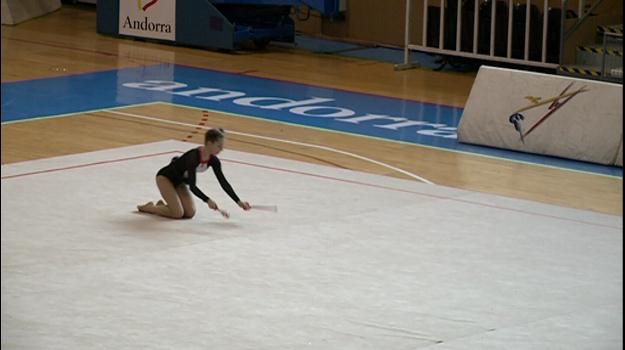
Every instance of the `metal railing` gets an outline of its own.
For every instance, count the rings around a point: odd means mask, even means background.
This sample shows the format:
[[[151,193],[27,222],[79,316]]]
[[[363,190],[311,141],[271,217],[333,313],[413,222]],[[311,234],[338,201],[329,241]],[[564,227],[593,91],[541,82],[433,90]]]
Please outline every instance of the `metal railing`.
[[[623,63],[622,56],[618,56],[614,59],[608,60],[607,57],[610,57],[608,52],[609,50],[609,46],[613,48],[615,44],[619,46],[618,52],[620,49],[621,55],[623,50],[623,35],[620,33],[603,32],[602,48],[601,71],[601,78],[608,81],[623,82]]]
[[[499,55],[495,53],[496,24],[504,19],[497,17],[497,3],[507,3],[501,0],[497,1],[491,0],[490,19],[489,53],[479,52],[478,47],[480,20],[480,0],[474,0],[473,19],[473,31],[472,50],[462,50],[463,45],[462,24],[465,19],[463,15],[463,0],[457,0],[456,21],[456,32],[450,34],[455,36],[455,49],[445,48],[446,37],[445,28],[445,19],[447,15],[446,6],[447,0],[439,0],[440,9],[438,33],[438,47],[428,46],[427,41],[429,35],[428,14],[431,1],[423,0],[423,13],[422,22],[423,28],[421,45],[411,43],[410,33],[412,28],[411,15],[411,7],[414,0],[406,0],[406,17],[404,47],[404,62],[395,66],[396,70],[407,69],[415,66],[410,60],[410,51],[414,50],[436,54],[470,58],[489,61],[494,61],[531,66],[550,68],[558,68],[561,59],[561,55],[557,62],[547,62],[547,45],[549,21],[549,0],[543,0],[542,31],[542,43],[540,51],[540,59],[530,59],[530,37],[532,0],[525,0],[525,20],[523,50],[522,58],[513,57],[513,47],[515,47],[515,41],[513,37],[514,9],[514,0],[508,0],[507,24],[507,32],[506,55]],[[561,0],[560,34],[558,49],[562,55],[562,44],[564,40],[564,26],[567,1]],[[585,1],[579,0],[580,13],[584,13]],[[431,0],[432,4],[438,2],[438,0]]]

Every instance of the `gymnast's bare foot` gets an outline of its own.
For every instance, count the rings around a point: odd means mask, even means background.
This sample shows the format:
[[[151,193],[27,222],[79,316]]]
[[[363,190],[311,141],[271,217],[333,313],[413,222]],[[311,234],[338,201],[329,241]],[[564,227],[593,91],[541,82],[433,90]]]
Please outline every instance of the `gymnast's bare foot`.
[[[139,212],[148,212],[148,208],[155,206],[154,205],[151,201],[143,205],[138,205],[137,208]]]

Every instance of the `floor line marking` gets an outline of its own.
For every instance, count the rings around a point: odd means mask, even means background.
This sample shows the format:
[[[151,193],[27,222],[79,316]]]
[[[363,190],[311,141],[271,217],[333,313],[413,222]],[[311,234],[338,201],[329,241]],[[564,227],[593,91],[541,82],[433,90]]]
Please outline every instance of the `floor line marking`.
[[[95,113],[112,110],[129,108],[147,106],[163,103],[160,101],[151,101],[153,102],[140,103],[113,107],[109,107],[97,109],[61,114],[46,115],[42,116],[29,118],[25,119],[19,119],[7,121],[2,121],[0,125],[6,125],[20,123],[24,123],[34,121],[49,119],[65,117],[75,116],[77,115]]]
[[[420,181],[429,184],[434,184],[434,183],[422,177],[404,170],[382,162],[356,154],[330,147],[311,144],[302,142],[287,140],[264,136],[241,132],[229,130],[227,132],[231,134],[284,143],[320,149],[348,156],[372,163],[386,168],[403,174]],[[200,127],[206,130],[210,129],[212,127],[204,126],[197,126],[192,124],[173,121],[136,114],[116,111],[108,111],[109,113],[127,116],[134,118],[154,121],[164,123],[190,127],[193,128]]]
[[[574,219],[547,214],[489,204],[441,195],[437,195],[387,186],[352,180],[300,171],[257,164],[248,162],[222,158],[222,161],[237,164],[278,171],[330,180],[376,188],[428,197],[437,199],[446,200],[503,210],[566,221],[607,228],[622,231],[622,227],[614,226]],[[55,168],[13,175],[3,176],[2,180],[69,170],[133,160],[153,157],[168,154],[180,154],[185,152],[179,150],[175,150],[130,157],[114,159],[59,168]]]
[[[84,168],[86,167],[98,165],[114,163],[118,162],[151,157],[161,155],[175,153],[182,153],[179,151],[168,151],[164,152],[151,154],[132,157],[122,158],[115,159],[82,164],[77,165],[58,168],[54,168],[43,170],[24,173],[11,175],[2,176],[1,178],[2,180],[16,178],[33,175],[43,174],[74,169]]]

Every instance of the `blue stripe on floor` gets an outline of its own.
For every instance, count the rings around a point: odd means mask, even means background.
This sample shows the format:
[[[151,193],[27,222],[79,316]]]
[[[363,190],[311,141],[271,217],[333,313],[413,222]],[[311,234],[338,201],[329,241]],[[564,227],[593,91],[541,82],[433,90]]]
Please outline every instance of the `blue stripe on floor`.
[[[136,68],[130,68],[62,77],[7,83],[2,83],[2,122],[21,120],[49,115],[55,115],[159,101],[167,102],[307,126],[411,143],[564,168],[622,177],[622,168],[605,166],[563,159],[458,143],[455,134],[462,112],[461,108],[326,88],[321,87],[177,65],[163,64]]]

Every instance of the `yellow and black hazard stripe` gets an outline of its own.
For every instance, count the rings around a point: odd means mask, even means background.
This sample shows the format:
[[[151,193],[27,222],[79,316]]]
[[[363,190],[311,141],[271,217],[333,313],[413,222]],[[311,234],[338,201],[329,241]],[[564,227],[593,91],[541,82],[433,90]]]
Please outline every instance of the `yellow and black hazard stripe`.
[[[597,77],[601,76],[601,72],[597,70],[582,68],[574,67],[562,66],[559,68],[563,71],[570,73],[574,73],[580,75],[591,76],[595,76]]]
[[[621,25],[620,27],[616,26],[607,26],[601,25],[597,27],[599,33],[606,33],[623,34],[623,28]]]
[[[619,50],[608,48],[604,50],[603,48],[598,48],[586,46],[578,46],[578,50],[599,54],[604,54],[609,55],[622,57],[623,55],[621,50]]]

